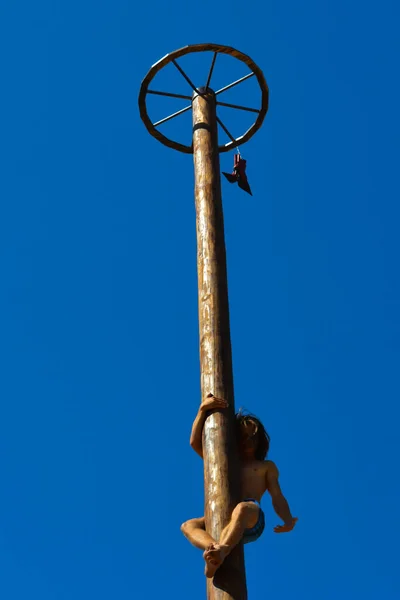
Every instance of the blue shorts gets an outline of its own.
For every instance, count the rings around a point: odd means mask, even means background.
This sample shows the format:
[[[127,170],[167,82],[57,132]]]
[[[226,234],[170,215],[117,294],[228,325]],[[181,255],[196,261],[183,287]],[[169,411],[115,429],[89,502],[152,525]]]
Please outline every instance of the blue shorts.
[[[246,498],[243,502],[254,502],[258,506],[259,510],[259,517],[257,522],[254,527],[245,530],[243,536],[243,542],[244,544],[253,542],[257,540],[262,534],[264,530],[265,526],[265,518],[263,510],[261,508],[260,504],[257,500],[250,498]]]

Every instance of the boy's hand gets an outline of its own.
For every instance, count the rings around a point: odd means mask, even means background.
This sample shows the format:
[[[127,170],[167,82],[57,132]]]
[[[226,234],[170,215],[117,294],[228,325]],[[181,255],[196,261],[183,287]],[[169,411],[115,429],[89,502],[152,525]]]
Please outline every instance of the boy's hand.
[[[293,529],[295,525],[298,520],[298,518],[292,518],[292,520],[287,523],[283,525],[279,525],[274,528],[274,532],[277,533],[282,533],[289,532]]]
[[[200,410],[202,411],[206,411],[214,409],[218,409],[227,408],[229,403],[225,400],[214,396],[210,393],[203,401],[200,406]]]

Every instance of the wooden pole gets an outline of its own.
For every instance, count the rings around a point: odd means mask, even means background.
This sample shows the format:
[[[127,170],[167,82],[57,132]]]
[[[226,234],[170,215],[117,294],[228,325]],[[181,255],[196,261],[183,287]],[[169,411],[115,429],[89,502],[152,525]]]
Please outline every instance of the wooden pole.
[[[211,412],[205,423],[203,434],[206,527],[211,536],[218,541],[222,530],[228,523],[233,509],[240,500],[240,483],[234,425],[235,414],[227,280],[226,258],[220,176],[215,95],[211,90],[200,89],[200,94],[193,93],[193,146],[195,177],[199,320],[201,380],[201,392],[203,398],[210,392],[229,401],[229,409]],[[240,543],[225,561],[212,580],[207,581],[207,600],[247,600],[243,547]]]

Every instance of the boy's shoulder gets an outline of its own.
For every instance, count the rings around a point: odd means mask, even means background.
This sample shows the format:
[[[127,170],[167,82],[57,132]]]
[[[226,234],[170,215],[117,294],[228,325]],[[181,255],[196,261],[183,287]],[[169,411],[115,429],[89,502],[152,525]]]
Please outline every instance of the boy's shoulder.
[[[266,472],[273,474],[279,474],[278,469],[275,463],[271,460],[264,460],[263,463],[264,467]]]
[[[276,466],[274,462],[270,460],[255,460],[253,463],[253,465],[264,470],[272,469],[276,468]]]

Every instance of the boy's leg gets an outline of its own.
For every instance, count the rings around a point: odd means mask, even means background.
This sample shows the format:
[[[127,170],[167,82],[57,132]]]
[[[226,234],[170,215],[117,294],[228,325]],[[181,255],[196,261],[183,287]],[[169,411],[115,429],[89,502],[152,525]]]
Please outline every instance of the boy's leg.
[[[181,530],[187,539],[196,547],[200,549],[205,550],[211,546],[216,544],[216,542],[205,530],[205,521],[204,517],[191,519],[181,525]]]
[[[235,508],[232,513],[231,519],[229,523],[222,531],[219,542],[203,554],[206,561],[206,569],[205,573],[207,577],[213,577],[214,573],[222,563],[226,557],[231,551],[240,541],[245,530],[255,526],[259,517],[259,507],[253,502],[241,502]]]
[[[230,522],[224,529],[221,534],[219,542],[219,546],[227,546],[231,549],[229,551],[239,543],[245,530],[254,527],[258,521],[260,508],[253,502],[240,502],[233,511]]]

